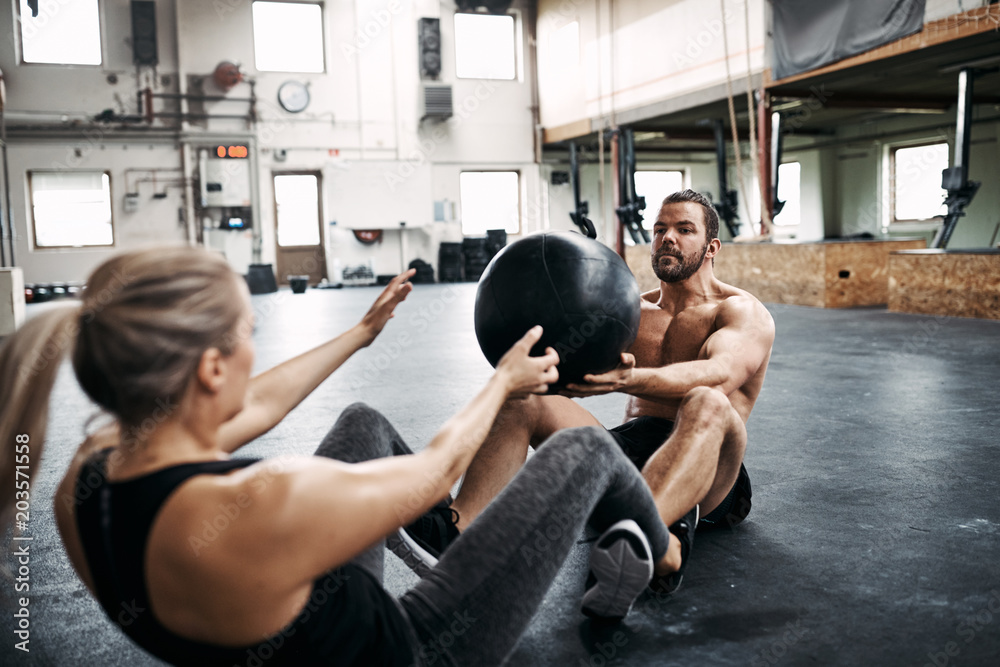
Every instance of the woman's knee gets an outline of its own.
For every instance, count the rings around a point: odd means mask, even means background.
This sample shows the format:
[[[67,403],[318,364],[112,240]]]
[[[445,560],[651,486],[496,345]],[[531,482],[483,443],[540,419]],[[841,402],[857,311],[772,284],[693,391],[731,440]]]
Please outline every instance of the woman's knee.
[[[544,447],[540,448],[539,452],[549,449],[564,455],[578,454],[593,458],[602,458],[614,452],[617,448],[617,444],[607,430],[602,427],[594,426],[582,426],[578,427],[565,428],[557,432],[546,440]]]
[[[391,455],[391,441],[395,433],[387,419],[378,411],[364,403],[356,402],[346,407],[338,417],[334,425],[327,434],[316,452],[317,455],[327,456],[349,462],[358,462]]]
[[[382,416],[379,412],[364,402],[358,401],[349,405],[341,412],[340,419],[349,418],[361,418],[375,416]]]
[[[388,420],[377,410],[362,402],[356,402],[349,405],[342,411],[337,420],[335,428],[348,426],[354,428],[358,428],[371,429],[388,423]]]

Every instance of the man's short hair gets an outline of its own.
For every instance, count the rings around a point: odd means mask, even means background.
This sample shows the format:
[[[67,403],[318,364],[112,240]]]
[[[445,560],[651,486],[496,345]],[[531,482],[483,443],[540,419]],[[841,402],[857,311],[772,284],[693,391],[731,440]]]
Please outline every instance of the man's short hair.
[[[703,195],[690,189],[686,189],[671,194],[664,199],[661,206],[669,204],[691,202],[701,205],[703,209],[704,218],[706,225],[706,243],[718,237],[719,231],[719,218],[718,213],[710,201]]]

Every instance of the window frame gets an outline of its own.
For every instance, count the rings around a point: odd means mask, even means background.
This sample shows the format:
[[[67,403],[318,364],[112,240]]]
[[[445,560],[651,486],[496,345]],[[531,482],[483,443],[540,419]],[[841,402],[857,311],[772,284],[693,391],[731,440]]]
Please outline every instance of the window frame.
[[[944,138],[939,137],[932,139],[926,139],[918,141],[892,144],[886,146],[888,154],[888,226],[912,224],[941,224],[940,216],[934,216],[926,218],[910,218],[904,219],[896,218],[896,154],[898,150],[903,149],[921,148],[928,146],[944,145],[947,149],[946,168],[951,165],[951,144]]]
[[[520,169],[484,169],[468,168],[459,170],[459,203],[461,215],[462,234],[463,238],[477,238],[482,236],[478,234],[466,233],[464,226],[465,212],[464,206],[462,201],[461,186],[461,175],[464,173],[514,173],[517,177],[517,194],[518,198],[517,205],[517,230],[513,232],[507,231],[507,236],[517,236],[522,234],[524,225],[523,215],[524,195],[523,191],[524,183]],[[483,234],[488,231],[484,229]]]
[[[16,56],[18,65],[30,67],[89,68],[104,68],[107,61],[106,45],[104,37],[107,32],[105,17],[100,0],[96,0],[98,16],[98,38],[101,62],[96,64],[86,63],[51,63],[26,61],[24,51],[24,38],[22,32],[23,21],[21,10],[21,0],[17,0],[15,6],[16,10],[13,14]]]
[[[326,3],[322,0],[251,0],[250,4],[251,22],[251,41],[254,53],[254,68],[258,73],[277,74],[275,75],[286,74],[319,75],[329,73],[329,59],[327,49]],[[317,5],[320,9],[320,43],[322,58],[322,69],[317,72],[297,70],[284,70],[262,69],[257,65],[257,38],[253,20],[253,6],[259,2],[267,2],[273,4],[296,5]]]
[[[524,79],[523,64],[523,58],[521,54],[521,47],[523,39],[520,10],[510,8],[503,14],[488,14],[472,11],[454,11],[452,22],[455,64],[455,80],[474,81],[519,82]],[[513,76],[509,78],[469,77],[459,75],[458,30],[455,21],[458,15],[466,15],[484,17],[507,16],[513,20],[512,42],[513,68]]]
[[[114,208],[114,186],[110,170],[84,169],[67,170],[49,169],[37,169],[35,170],[27,170],[28,200],[28,207],[31,229],[32,251],[64,250],[69,249],[80,250],[91,249],[112,248],[116,247],[118,242]],[[112,240],[110,244],[66,245],[39,245],[37,234],[37,222],[35,214],[34,189],[33,180],[34,174],[41,173],[51,174],[68,173],[100,173],[108,177],[109,208]]]

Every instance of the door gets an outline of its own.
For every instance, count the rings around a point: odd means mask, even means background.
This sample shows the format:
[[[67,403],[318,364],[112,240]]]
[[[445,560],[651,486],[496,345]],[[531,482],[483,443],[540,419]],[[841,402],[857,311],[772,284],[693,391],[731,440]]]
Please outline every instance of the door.
[[[309,275],[309,285],[315,286],[327,275],[323,237],[322,212],[320,203],[321,175],[317,172],[287,172],[273,174],[276,226],[277,268],[276,273],[279,284],[288,284],[288,275]]]

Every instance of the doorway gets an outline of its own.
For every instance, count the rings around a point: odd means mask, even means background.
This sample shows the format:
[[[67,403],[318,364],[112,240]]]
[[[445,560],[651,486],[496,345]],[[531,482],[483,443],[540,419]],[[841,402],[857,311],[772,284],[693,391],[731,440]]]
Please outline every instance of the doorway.
[[[316,285],[327,276],[327,271],[323,238],[322,210],[320,197],[322,180],[320,172],[282,172],[272,174],[275,205],[277,277],[279,284],[288,284],[288,275],[309,275],[309,285]]]

